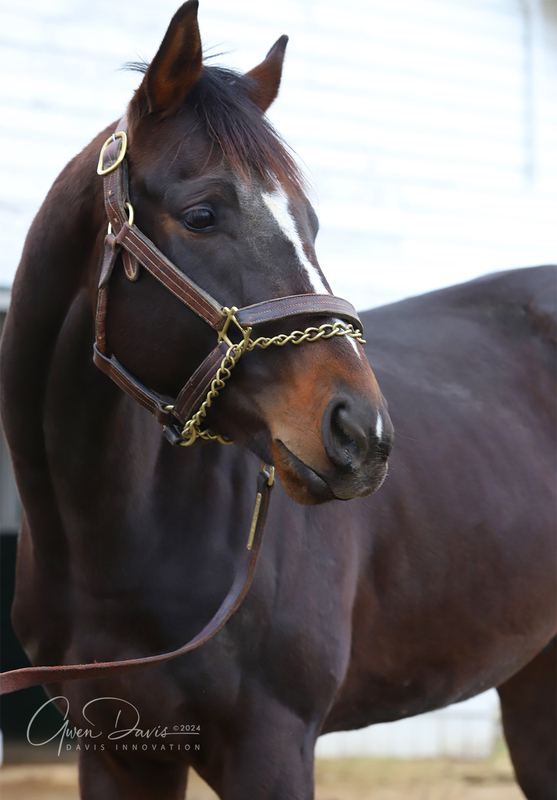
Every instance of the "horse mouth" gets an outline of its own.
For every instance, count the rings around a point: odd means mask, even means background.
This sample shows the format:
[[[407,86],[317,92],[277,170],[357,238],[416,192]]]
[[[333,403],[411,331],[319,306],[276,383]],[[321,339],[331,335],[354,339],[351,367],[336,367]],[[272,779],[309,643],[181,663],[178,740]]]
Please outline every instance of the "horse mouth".
[[[279,439],[274,439],[274,459],[281,476],[282,481],[289,495],[298,502],[307,505],[321,504],[338,498],[324,478],[302,461]]]
[[[300,459],[279,439],[274,439],[271,449],[273,453],[274,461],[283,484],[289,496],[297,502],[306,505],[315,505],[324,503],[334,500],[348,500],[369,495],[378,490],[384,481],[388,471],[387,459],[383,459],[369,470],[364,470],[363,474],[346,479],[341,478],[333,488],[328,480]]]

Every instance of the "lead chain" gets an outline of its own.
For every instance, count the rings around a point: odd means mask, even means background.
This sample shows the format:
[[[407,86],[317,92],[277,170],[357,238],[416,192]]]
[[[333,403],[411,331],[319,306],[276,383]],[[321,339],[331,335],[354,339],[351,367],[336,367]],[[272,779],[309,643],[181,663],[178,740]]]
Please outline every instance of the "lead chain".
[[[333,324],[327,323],[318,327],[309,327],[304,331],[295,331],[290,334],[282,334],[272,337],[260,337],[254,340],[249,339],[246,350],[250,351],[257,347],[265,349],[272,345],[283,346],[289,342],[296,345],[305,342],[314,342],[320,339],[328,339],[334,336],[347,336],[357,340],[364,344],[366,343],[360,330],[356,329],[350,324],[346,325],[340,322],[336,322]]]
[[[243,341],[237,344],[231,344],[223,358],[206,396],[198,411],[186,422],[181,433],[183,440],[179,445],[189,447],[199,438],[205,440],[216,440],[223,444],[233,444],[232,441],[208,429],[202,429],[200,426],[214,400],[225,386],[226,382],[231,376],[232,370],[244,352],[253,350],[257,347],[265,349],[272,345],[283,346],[288,343],[297,344],[304,342],[314,342],[320,339],[328,339],[334,336],[345,336],[355,339],[361,343],[365,343],[362,332],[350,324],[345,324],[338,321],[332,324],[326,323],[318,327],[309,327],[303,331],[294,331],[289,334],[282,334],[272,337],[259,337],[253,341],[249,336],[251,329],[247,331]]]

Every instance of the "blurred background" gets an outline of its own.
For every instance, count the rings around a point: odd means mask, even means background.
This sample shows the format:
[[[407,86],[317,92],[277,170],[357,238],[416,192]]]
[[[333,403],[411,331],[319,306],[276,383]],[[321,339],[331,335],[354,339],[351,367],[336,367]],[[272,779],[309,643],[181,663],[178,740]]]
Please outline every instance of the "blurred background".
[[[363,309],[502,269],[552,262],[557,259],[557,0],[278,0],[273,3],[250,0],[201,0],[199,18],[205,52],[213,61],[244,71],[260,62],[271,45],[284,32],[290,36],[280,96],[268,116],[300,158],[314,187],[312,199],[322,223],[316,250],[334,292]],[[124,63],[153,57],[179,0],[0,0],[0,56],[3,79],[0,85],[0,323],[9,303],[10,287],[28,228],[49,187],[66,162],[100,130],[121,115],[141,76],[121,69]],[[370,755],[403,758],[444,756],[485,757],[491,753],[498,733],[496,694],[492,693],[430,715],[357,732],[322,737],[317,753],[325,757]],[[19,507],[3,439],[0,451],[0,521],[2,553],[3,668],[17,666],[19,655],[8,622]],[[4,735],[23,735],[30,715],[15,704],[4,710]],[[33,713],[43,700],[39,690],[27,706]]]

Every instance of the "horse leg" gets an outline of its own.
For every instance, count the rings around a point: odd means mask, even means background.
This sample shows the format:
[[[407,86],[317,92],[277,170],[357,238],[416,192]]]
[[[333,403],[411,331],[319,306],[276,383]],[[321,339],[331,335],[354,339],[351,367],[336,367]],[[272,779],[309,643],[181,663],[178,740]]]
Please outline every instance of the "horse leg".
[[[502,711],[503,728],[518,782],[528,800],[557,800],[557,675],[556,642],[554,638],[548,646],[519,672],[498,688]]]
[[[314,794],[314,752],[317,724],[304,721],[293,711],[284,707],[277,701],[268,697],[265,707],[260,708],[260,713],[249,713],[234,723],[232,735],[227,735],[219,749],[218,764],[212,759],[209,769],[207,762],[194,765],[199,774],[209,783],[222,800],[313,800]]]
[[[81,751],[79,761],[79,780],[81,800],[184,800],[187,782],[188,765],[177,761],[160,761],[139,757],[124,760],[106,751]]]

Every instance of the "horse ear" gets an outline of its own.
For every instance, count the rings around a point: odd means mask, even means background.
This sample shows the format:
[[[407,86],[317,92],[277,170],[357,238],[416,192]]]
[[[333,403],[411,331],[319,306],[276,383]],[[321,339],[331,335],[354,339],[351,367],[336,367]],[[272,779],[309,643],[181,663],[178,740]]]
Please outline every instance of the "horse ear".
[[[289,36],[282,35],[269,51],[265,59],[245,75],[251,79],[251,84],[248,90],[249,97],[264,113],[277,97],[280,85],[285,51]]]
[[[159,49],[148,69],[137,93],[146,97],[148,112],[168,116],[178,111],[189,93],[199,79],[202,69],[202,48],[197,18],[198,0],[188,0],[178,10],[172,19]]]

